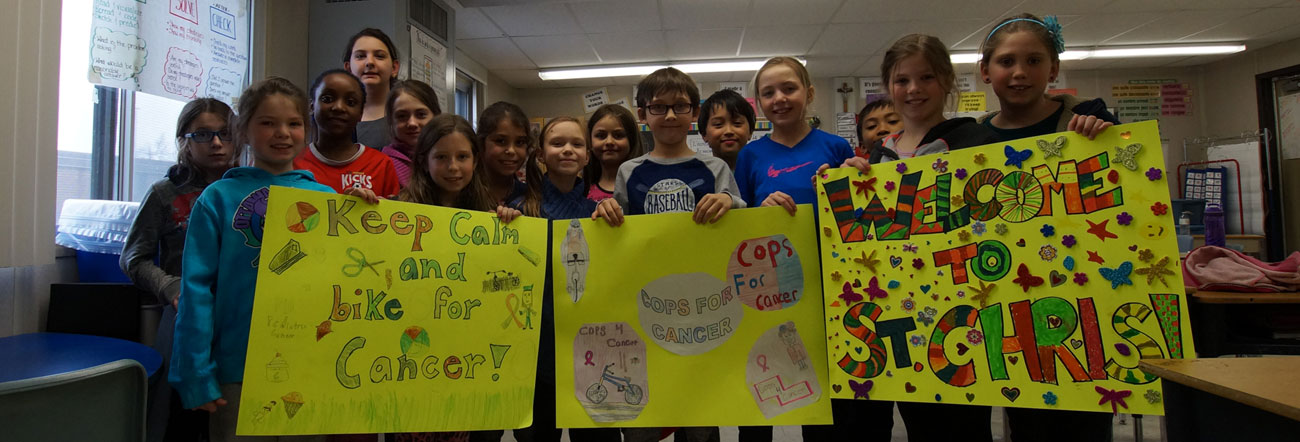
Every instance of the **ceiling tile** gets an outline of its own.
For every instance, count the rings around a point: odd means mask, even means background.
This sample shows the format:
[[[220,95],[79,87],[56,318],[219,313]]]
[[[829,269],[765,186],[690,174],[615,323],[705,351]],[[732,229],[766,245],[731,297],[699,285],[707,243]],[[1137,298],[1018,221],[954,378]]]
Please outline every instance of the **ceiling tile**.
[[[508,36],[529,36],[575,34],[582,32],[568,9],[551,4],[540,5],[534,4],[527,5],[486,7],[481,10],[499,26]]]
[[[1266,8],[1253,13],[1226,21],[1220,25],[1183,37],[1180,42],[1220,42],[1245,41],[1251,38],[1262,36],[1286,28],[1300,30],[1293,25],[1300,21],[1300,7],[1291,7],[1287,8]]]
[[[527,57],[533,61],[539,67],[575,66],[597,64],[601,61],[597,56],[586,35],[574,35],[515,37],[514,41]]]
[[[732,72],[710,72],[708,73],[697,73],[689,74],[692,79],[699,83],[710,82],[716,82],[731,81]],[[701,98],[708,98],[706,96]]]
[[[463,9],[456,11],[455,15],[456,39],[468,39],[501,37],[503,34],[498,27],[494,24],[480,11],[476,9]]]
[[[805,55],[821,33],[824,26],[816,25],[802,25],[798,26],[774,26],[766,27],[761,31],[746,31],[741,46],[741,56],[752,57],[785,55],[793,56]]]
[[[1237,10],[1197,10],[1170,12],[1160,18],[1102,42],[1107,45],[1144,44],[1154,44],[1167,43],[1187,36],[1199,30],[1211,28],[1239,17],[1253,13],[1258,11],[1247,9]]]
[[[992,20],[1007,14],[1007,11],[1021,3],[1021,0],[988,0],[977,2],[956,2],[948,0],[911,0],[904,4],[894,0],[847,0],[834,15],[831,22],[838,23],[908,22],[923,17],[928,20],[973,19]],[[917,32],[925,32],[931,28],[920,28]]]
[[[659,10],[656,1],[621,0],[619,1],[597,1],[578,3],[571,3],[567,5],[584,31],[588,33],[605,33],[631,31],[654,30],[661,29]]]
[[[1155,12],[1170,13],[1193,10],[1228,10],[1258,8],[1275,6],[1294,2],[1288,2],[1280,0],[1234,0],[1230,1],[1218,0],[1144,0],[1140,1],[1124,0],[1116,0],[1106,5],[1103,9],[1107,13],[1117,12],[1121,13],[1132,12]]]
[[[813,55],[836,56],[854,55],[867,56],[872,55],[887,47],[900,37],[911,32],[915,32],[915,24],[904,22],[895,23],[876,23],[867,25],[855,24],[834,24],[827,26],[808,54]]]
[[[465,39],[456,41],[457,47],[474,59],[478,61],[486,68],[490,70],[505,69],[519,69],[536,68],[537,66],[531,61],[507,38],[488,38],[484,39]]]
[[[1096,45],[1106,40],[1159,19],[1165,15],[1160,13],[1106,14],[1099,13],[1081,16],[1078,20],[1063,24],[1062,33],[1067,47]]]
[[[665,31],[664,35],[667,45],[667,51],[669,59],[674,60],[702,59],[735,57],[740,47],[741,38],[744,31],[740,29],[720,29],[716,30],[685,30]]]
[[[807,69],[817,77],[846,77],[851,76],[866,62],[866,57],[853,56],[841,57],[813,57],[809,56],[807,60]]]
[[[747,25],[753,26],[820,24],[827,24],[843,0],[803,0],[799,1],[777,0],[754,0],[748,15]]]
[[[733,28],[743,24],[740,19],[747,16],[750,6],[750,0],[712,0],[708,1],[692,0],[660,0],[661,15],[665,18],[663,25],[664,29],[690,29],[697,30],[704,29]]]
[[[662,61],[667,59],[667,50],[662,31],[638,31],[607,34],[590,34],[589,38],[601,60],[606,63],[628,63]]]
[[[883,60],[883,56],[877,55],[866,59],[860,67],[857,70],[853,72],[853,76],[858,77],[862,77],[881,76],[880,67]]]
[[[522,70],[494,70],[492,73],[506,82],[511,86],[517,88],[536,88],[545,86],[545,82],[538,77],[538,70],[534,69],[526,69]]]

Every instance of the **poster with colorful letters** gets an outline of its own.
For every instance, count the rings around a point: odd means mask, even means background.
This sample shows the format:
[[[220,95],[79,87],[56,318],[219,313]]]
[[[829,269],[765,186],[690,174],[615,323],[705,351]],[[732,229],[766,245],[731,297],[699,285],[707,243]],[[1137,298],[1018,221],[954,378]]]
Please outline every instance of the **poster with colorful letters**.
[[[521,428],[531,423],[547,242],[546,220],[523,217],[504,224],[494,214],[385,200],[374,206],[353,197],[272,186],[261,220],[264,230],[237,432],[244,435],[269,435],[410,432]]]
[[[819,218],[831,393],[832,397],[1162,415],[1162,390],[1158,378],[1137,368],[1139,359],[1194,357],[1167,183],[1157,124],[1153,121],[1110,127],[1093,141],[1072,133],[1054,134],[875,165],[865,175],[854,169],[834,169],[819,178]]]
[[[565,220],[552,223],[556,351],[557,425],[563,428],[830,424],[829,397],[823,390],[826,380],[822,318],[813,207],[805,204],[793,217],[780,208],[759,208],[730,211],[716,224],[695,225],[689,213],[629,216],[621,227],[611,227],[603,220]]]

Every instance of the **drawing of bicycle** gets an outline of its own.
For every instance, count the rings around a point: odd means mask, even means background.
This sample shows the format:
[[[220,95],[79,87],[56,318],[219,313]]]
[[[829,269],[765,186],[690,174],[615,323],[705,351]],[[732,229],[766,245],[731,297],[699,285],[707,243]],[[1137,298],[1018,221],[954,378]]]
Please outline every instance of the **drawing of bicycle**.
[[[603,372],[600,380],[592,384],[586,391],[587,398],[593,403],[598,404],[603,402],[607,398],[609,393],[604,384],[606,382],[613,384],[619,392],[623,392],[627,403],[632,405],[636,405],[640,403],[644,397],[644,392],[642,387],[631,383],[630,378],[621,377],[615,376],[610,368],[616,364],[612,363],[606,365]]]

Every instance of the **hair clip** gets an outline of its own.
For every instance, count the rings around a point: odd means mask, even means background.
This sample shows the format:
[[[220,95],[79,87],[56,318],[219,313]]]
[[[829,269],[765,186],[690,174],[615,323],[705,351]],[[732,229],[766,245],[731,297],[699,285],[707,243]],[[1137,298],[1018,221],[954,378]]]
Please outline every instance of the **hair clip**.
[[[1057,20],[1056,16],[1049,15],[1049,16],[1044,17],[1043,25],[1049,32],[1053,40],[1055,51],[1059,54],[1065,52],[1065,45],[1061,30],[1063,29]]]

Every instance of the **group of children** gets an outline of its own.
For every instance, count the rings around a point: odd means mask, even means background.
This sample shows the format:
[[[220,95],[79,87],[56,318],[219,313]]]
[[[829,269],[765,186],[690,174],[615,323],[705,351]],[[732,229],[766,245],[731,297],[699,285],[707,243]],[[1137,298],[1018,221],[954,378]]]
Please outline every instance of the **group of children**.
[[[814,176],[827,167],[871,168],[869,164],[1066,130],[1093,137],[1117,121],[1105,111],[1105,103],[1044,95],[1047,84],[1057,75],[1063,46],[1055,20],[1025,14],[1006,19],[990,32],[981,48],[980,77],[991,85],[1002,107],[979,120],[943,116],[955,98],[956,76],[945,45],[932,35],[912,34],[897,40],[886,53],[880,70],[891,100],[869,103],[858,116],[859,146],[810,126],[807,111],[817,92],[803,63],[788,57],[772,57],[754,76],[757,105],[772,124],[772,134],[750,143],[756,119],[753,107],[735,91],[722,90],[702,101],[694,80],[674,68],[661,69],[640,80],[634,113],[619,105],[603,105],[586,122],[570,117],[552,118],[534,135],[523,109],[501,101],[484,109],[475,128],[459,116],[442,114],[432,88],[417,81],[396,82],[399,60],[396,48],[384,33],[369,28],[353,37],[344,55],[344,69],[324,71],[305,93],[283,78],[259,80],[241,95],[238,114],[213,99],[199,99],[187,105],[178,122],[179,165],[149,191],[121,262],[136,283],[170,303],[169,318],[160,327],[160,351],[171,357],[166,374],[179,399],[179,408],[211,411],[211,439],[232,441],[241,385],[268,185],[352,194],[375,203],[381,198],[496,213],[505,223],[521,215],[551,219],[602,218],[612,226],[621,226],[625,215],[692,212],[695,223],[714,223],[731,210],[754,206],[781,206],[794,215],[798,204],[816,204]],[[991,441],[990,407],[897,403],[911,440]],[[1010,410],[1011,440],[1105,440],[1111,433],[1106,413]],[[834,426],[804,426],[805,440],[889,440],[893,427],[893,402],[834,400]],[[518,441],[558,441],[561,433],[555,428],[554,339],[551,283],[545,284],[533,427],[514,431]],[[658,441],[660,428],[570,430],[573,441]],[[503,431],[392,435],[397,440],[500,440]],[[718,427],[678,429],[678,440],[718,441]],[[693,122],[714,154],[695,153],[686,143]],[[744,427],[740,440],[772,440],[771,427]],[[151,422],[167,422],[167,392],[151,410]],[[654,147],[642,146],[637,121],[648,125]],[[243,145],[251,150],[251,167],[234,167]]]

